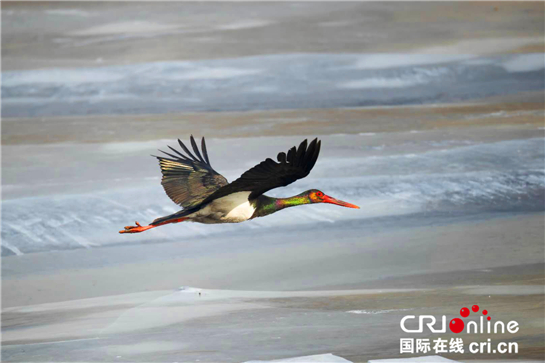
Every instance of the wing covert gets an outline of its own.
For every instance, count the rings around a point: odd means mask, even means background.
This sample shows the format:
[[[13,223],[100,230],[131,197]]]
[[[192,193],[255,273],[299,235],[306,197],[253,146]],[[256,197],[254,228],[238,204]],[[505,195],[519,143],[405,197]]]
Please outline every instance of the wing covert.
[[[254,198],[272,189],[288,185],[307,176],[315,165],[320,151],[321,143],[316,137],[307,147],[307,140],[305,140],[297,147],[292,147],[287,154],[283,152],[279,153],[277,157],[278,163],[268,158],[244,173],[237,179],[231,183],[223,187],[205,199],[204,203],[239,191],[251,191],[250,198]]]

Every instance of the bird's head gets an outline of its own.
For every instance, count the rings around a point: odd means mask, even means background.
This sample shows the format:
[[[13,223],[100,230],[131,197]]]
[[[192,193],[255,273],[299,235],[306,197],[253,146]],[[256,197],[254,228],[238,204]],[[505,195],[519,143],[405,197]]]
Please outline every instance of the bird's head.
[[[360,209],[360,207],[353,204],[342,201],[329,196],[325,194],[321,191],[316,189],[312,189],[305,192],[312,204],[313,203],[328,203],[337,205],[345,207]]]

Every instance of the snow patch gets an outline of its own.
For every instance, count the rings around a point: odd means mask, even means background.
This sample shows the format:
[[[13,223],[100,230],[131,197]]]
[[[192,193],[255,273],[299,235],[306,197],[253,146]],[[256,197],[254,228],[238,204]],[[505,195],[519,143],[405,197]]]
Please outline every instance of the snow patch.
[[[358,314],[369,315],[373,315],[389,313],[393,312],[406,311],[413,310],[411,309],[391,309],[387,310],[355,310],[347,311],[346,313]]]
[[[124,75],[111,69],[89,68],[83,68],[79,69],[57,69],[35,70],[19,72],[6,72],[2,74],[2,87],[27,86],[30,84],[67,84],[72,85],[86,83],[112,82],[121,80]]]
[[[1,245],[5,248],[9,250],[16,255],[19,256],[23,255],[23,252],[22,252],[16,247],[5,241],[2,241]]]
[[[392,88],[401,88],[425,84],[429,83],[444,76],[449,74],[450,71],[444,67],[439,67],[430,69],[418,68],[413,69],[410,73],[399,76],[391,77],[374,77],[342,83],[337,87],[343,88],[354,89]]]
[[[111,23],[92,27],[76,31],[69,34],[71,36],[92,36],[118,34],[144,34],[158,32],[162,32],[172,30],[179,29],[180,25],[159,24],[145,21],[130,21],[128,22],[123,22]]]
[[[49,15],[70,16],[88,17],[94,15],[88,12],[76,9],[55,9],[53,10],[46,10],[45,13]]]
[[[256,69],[243,69],[239,68],[217,67],[201,67],[203,68],[198,68],[184,72],[180,72],[169,75],[171,80],[186,80],[209,79],[226,79],[243,76],[259,74],[263,71]]]
[[[346,82],[338,85],[339,88],[352,89],[361,89],[384,88],[400,88],[413,86],[426,83],[416,79],[390,78],[370,78],[368,79]]]
[[[369,359],[368,363],[444,363],[455,363],[460,362],[438,356],[434,355],[435,356],[427,356],[407,358],[386,359],[370,360]]]
[[[352,363],[352,361],[347,360],[341,357],[329,353],[325,354],[306,356],[288,358],[273,360],[261,361],[263,360],[255,360],[244,362],[245,363],[264,363],[268,362],[283,363],[310,363],[314,362],[325,363]]]
[[[526,72],[537,71],[545,68],[545,54],[541,53],[536,53],[534,54],[526,54],[518,55],[511,59],[503,63],[502,66],[506,71],[511,72]]]
[[[382,69],[399,67],[403,66],[426,65],[452,62],[474,58],[475,56],[463,54],[444,55],[440,54],[397,54],[376,54],[366,55],[360,58],[352,67],[356,69]]]
[[[252,20],[248,20],[235,22],[221,26],[217,29],[224,30],[234,30],[245,29],[261,27],[267,26],[274,23],[266,20],[262,20],[254,19]]]

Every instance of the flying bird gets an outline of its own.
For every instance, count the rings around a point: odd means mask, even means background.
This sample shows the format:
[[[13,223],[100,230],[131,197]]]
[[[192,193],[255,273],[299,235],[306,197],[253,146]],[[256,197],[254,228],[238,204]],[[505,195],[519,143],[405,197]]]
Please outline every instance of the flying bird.
[[[162,225],[187,221],[209,224],[222,223],[237,223],[268,215],[289,207],[317,203],[328,203],[346,207],[359,209],[358,206],[333,198],[316,189],[311,189],[294,196],[286,198],[273,198],[263,194],[274,188],[286,186],[307,176],[316,163],[320,150],[321,142],[316,138],[308,144],[306,139],[297,147],[293,147],[286,153],[280,152],[277,157],[278,163],[268,158],[244,173],[232,183],[212,168],[208,155],[204,136],[201,141],[201,152],[192,135],[190,141],[194,154],[178,138],[178,143],[185,154],[169,146],[172,153],[159,150],[169,157],[155,156],[159,161],[162,174],[162,185],[166,193],[174,203],[184,208],[173,214],[155,219],[150,225],[143,226],[136,222],[136,226],[128,226],[118,233],[139,233]]]

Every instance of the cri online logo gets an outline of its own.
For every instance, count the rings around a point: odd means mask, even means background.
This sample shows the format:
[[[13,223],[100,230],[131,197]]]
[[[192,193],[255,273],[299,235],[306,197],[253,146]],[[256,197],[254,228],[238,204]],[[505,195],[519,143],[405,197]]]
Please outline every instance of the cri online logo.
[[[491,320],[487,310],[482,310],[482,315],[480,315],[480,322],[479,327],[476,321],[472,321],[468,322],[467,327],[467,333],[505,333],[506,327],[508,332],[514,334],[519,330],[518,323],[515,321],[511,321],[506,324],[501,321],[497,321],[494,325],[492,330],[490,319]],[[407,333],[422,333],[424,330],[424,325],[427,326],[432,333],[446,333],[446,316],[442,315],[442,323],[440,328],[434,328],[437,320],[433,315],[419,315],[418,323],[418,329],[407,329],[405,326],[405,322],[410,319],[414,319],[417,317],[413,315],[406,315],[400,322],[401,329]],[[453,318],[448,325],[451,332],[458,334],[462,332],[465,328],[465,324],[463,320],[459,318]],[[470,317],[470,311],[467,307],[463,307],[460,311],[460,315],[464,318]],[[478,313],[480,309],[478,305],[473,305],[471,309],[474,313]],[[484,319],[485,315],[488,321],[486,325]]]
[[[464,321],[459,318],[455,318],[450,321],[449,327],[450,329],[453,333],[458,333],[462,332],[465,326]],[[460,315],[465,318],[469,316],[470,312],[468,308],[464,307],[460,310]],[[476,314],[479,310],[479,306],[477,305],[473,305],[471,309]],[[488,313],[488,311],[483,309],[482,314],[486,316]],[[489,315],[486,319],[490,322],[491,318]]]

